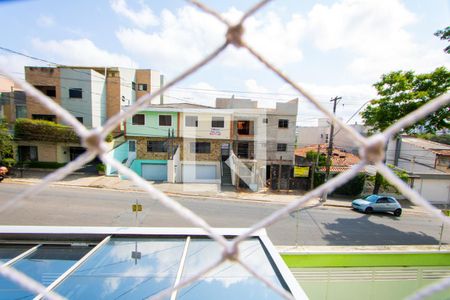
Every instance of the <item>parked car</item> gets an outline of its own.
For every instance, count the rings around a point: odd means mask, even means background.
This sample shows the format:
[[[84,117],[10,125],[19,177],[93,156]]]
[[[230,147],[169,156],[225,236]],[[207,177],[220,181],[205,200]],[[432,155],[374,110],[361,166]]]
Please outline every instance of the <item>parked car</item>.
[[[372,194],[352,201],[352,207],[356,210],[366,213],[379,212],[393,212],[394,215],[398,217],[402,214],[402,208],[400,204],[394,197],[390,196],[384,196]]]

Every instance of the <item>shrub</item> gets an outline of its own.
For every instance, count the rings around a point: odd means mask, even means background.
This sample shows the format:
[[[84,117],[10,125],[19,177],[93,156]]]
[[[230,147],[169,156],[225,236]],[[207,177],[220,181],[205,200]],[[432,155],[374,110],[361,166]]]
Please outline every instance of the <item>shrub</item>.
[[[32,140],[54,142],[58,142],[79,143],[80,139],[79,138],[71,127],[58,124],[49,121],[41,120],[17,119],[14,128],[14,138],[18,140]]]
[[[100,172],[104,172],[106,171],[106,167],[105,164],[101,163],[98,163],[96,166],[97,171]]]
[[[105,141],[109,143],[113,141],[113,137],[112,134],[108,134],[105,139]]]
[[[405,171],[394,166],[390,164],[386,164],[395,174],[398,177],[403,181],[407,183],[409,179],[408,173]],[[388,181],[383,177],[381,179],[381,187],[385,190],[392,188],[395,192],[399,191]],[[368,181],[373,184],[375,183],[375,177],[377,176],[368,176]]]
[[[12,158],[5,158],[2,160],[2,164],[8,168],[8,169],[12,167],[16,164],[16,160]]]
[[[52,169],[57,169],[65,165],[65,163],[51,162],[30,161],[27,161],[23,163],[24,168],[25,167],[33,168]]]
[[[363,191],[366,178],[366,174],[364,173],[359,173],[349,181],[347,182],[343,185],[337,188],[333,193],[334,194],[342,195],[355,196],[360,195]]]

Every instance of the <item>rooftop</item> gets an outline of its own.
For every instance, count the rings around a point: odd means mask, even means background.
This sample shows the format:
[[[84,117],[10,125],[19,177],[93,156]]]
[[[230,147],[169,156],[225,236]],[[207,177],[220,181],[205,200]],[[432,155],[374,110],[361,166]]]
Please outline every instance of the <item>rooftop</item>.
[[[341,150],[337,148],[334,148],[332,154],[332,161],[333,167],[348,167],[356,164],[360,162],[360,158],[355,155]],[[317,152],[318,144],[312,145],[296,149],[295,153],[296,156],[306,157],[306,153],[310,151]],[[321,154],[327,154],[327,150],[328,144],[320,144],[320,150],[319,150]]]
[[[442,155],[450,155],[450,146],[448,145],[436,142],[418,138],[412,137],[406,136],[408,137],[402,137],[402,142],[414,145],[421,148],[432,151],[433,152]]]

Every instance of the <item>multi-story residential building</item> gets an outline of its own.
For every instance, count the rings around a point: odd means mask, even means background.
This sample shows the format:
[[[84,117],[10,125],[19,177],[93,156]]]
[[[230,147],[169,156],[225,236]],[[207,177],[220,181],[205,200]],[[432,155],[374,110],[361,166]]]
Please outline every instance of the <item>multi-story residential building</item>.
[[[239,178],[239,185],[247,186],[254,191],[266,186],[269,181],[271,185],[278,184],[285,186],[287,185],[291,176],[290,171],[293,165],[294,160],[295,138],[295,133],[298,105],[298,98],[285,103],[276,103],[276,108],[272,109],[264,108],[258,108],[257,101],[247,99],[227,98],[216,99],[216,108],[221,109],[233,109],[233,123],[232,150],[237,159],[232,161],[233,176]]]
[[[218,111],[211,107],[183,103],[181,104],[150,105],[142,109],[126,122],[125,127],[127,146],[122,146],[126,151],[128,147],[128,152],[116,149],[111,153],[115,158],[125,162],[133,170],[147,180],[152,180],[176,182],[221,182],[222,154],[228,158],[227,152],[230,146],[231,113],[225,110]],[[113,174],[115,170],[111,169],[107,172]]]
[[[0,118],[5,119],[9,123],[14,122],[16,118],[21,118],[26,117],[26,101],[24,92],[19,89],[12,80],[0,75]]]
[[[228,99],[221,98],[216,100],[216,107],[211,107],[185,103],[158,105],[148,105],[126,121],[125,132],[127,143],[112,151],[110,155],[128,166],[138,174],[148,180],[176,182],[211,182],[248,187],[254,191],[266,186],[268,179],[278,179],[279,170],[281,170],[281,176],[288,181],[294,160],[295,128],[298,104],[297,99],[284,103],[277,103],[275,109],[258,108],[256,101],[232,98]],[[107,174],[112,175],[117,171],[108,167]]]
[[[103,125],[107,119],[116,114],[126,106],[133,104],[137,98],[158,88],[160,83],[160,72],[147,69],[132,69],[116,67],[86,67],[78,66],[36,67],[26,66],[25,71],[25,79],[38,89],[72,114],[84,125],[88,128],[94,128]],[[39,140],[17,140],[18,148],[16,153],[23,153],[22,157],[32,157],[37,160],[52,161],[62,163],[72,160],[86,150],[77,143],[44,142]],[[26,97],[26,117],[33,119],[39,119],[51,121],[58,123],[64,123],[57,116],[32,97]],[[121,135],[123,128],[118,127],[114,132],[115,136]],[[50,157],[43,155],[45,153],[55,153]]]
[[[25,67],[25,76],[27,81],[70,112],[82,123],[89,128],[100,126],[110,117],[118,113],[122,108],[135,102],[138,97],[159,88],[160,80],[159,72],[147,69],[132,69],[116,67],[75,67],[63,66],[59,67]],[[61,123],[54,112],[49,111],[30,96],[27,102],[27,114],[29,118],[50,120]]]

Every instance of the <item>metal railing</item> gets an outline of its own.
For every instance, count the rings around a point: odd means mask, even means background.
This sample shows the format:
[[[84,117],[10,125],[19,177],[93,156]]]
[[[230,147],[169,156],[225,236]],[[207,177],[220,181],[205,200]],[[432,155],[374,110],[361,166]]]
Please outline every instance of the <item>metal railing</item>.
[[[361,135],[335,116],[305,90],[272,64],[243,38],[244,22],[272,0],[263,0],[252,7],[245,13],[237,24],[232,24],[217,12],[200,2],[191,0],[192,4],[202,11],[214,17],[228,28],[223,43],[200,61],[184,71],[154,93],[142,96],[125,111],[120,112],[105,122],[104,126],[89,130],[66,110],[28,83],[19,79],[5,70],[0,70],[14,81],[30,96],[36,99],[42,105],[56,114],[59,118],[72,127],[80,137],[83,145],[87,151],[75,160],[45,177],[42,181],[1,205],[0,211],[21,203],[25,199],[38,193],[51,183],[62,179],[97,156],[106,164],[109,164],[146,191],[149,195],[195,226],[200,227],[223,247],[222,257],[213,264],[197,272],[194,276],[180,281],[175,286],[156,295],[153,299],[161,299],[190,284],[228,260],[237,262],[250,273],[286,299],[293,299],[291,294],[270,282],[255,271],[239,257],[238,245],[258,229],[271,225],[316,197],[332,191],[352,178],[368,164],[374,165],[379,173],[415,204],[424,207],[432,214],[445,223],[450,224],[450,218],[446,217],[426,200],[402,181],[383,162],[385,145],[393,135],[450,102],[450,93],[440,96],[399,120],[383,132],[367,138]],[[121,123],[151,101],[213,60],[226,49],[233,46],[239,48],[244,48],[262,64],[314,105],[320,111],[355,140],[360,149],[361,162],[345,172],[335,177],[256,223],[245,232],[233,240],[228,241],[211,227],[204,219],[166,195],[118,161],[107,155],[107,148],[104,141],[107,135]],[[61,299],[58,295],[47,291],[42,285],[9,267],[0,267],[0,273],[34,292],[42,293],[50,299]],[[450,286],[450,278],[446,278],[434,284],[426,287],[411,297],[411,299],[421,299]]]

